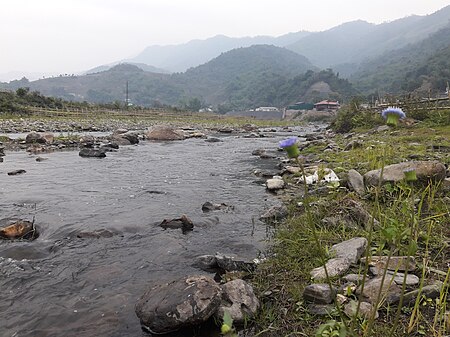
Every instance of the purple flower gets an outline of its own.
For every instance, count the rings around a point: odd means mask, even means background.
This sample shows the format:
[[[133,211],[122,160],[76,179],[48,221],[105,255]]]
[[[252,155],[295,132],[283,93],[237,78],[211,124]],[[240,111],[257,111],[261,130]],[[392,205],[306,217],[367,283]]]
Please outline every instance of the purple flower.
[[[284,148],[292,146],[297,143],[297,137],[293,137],[279,142],[279,146],[284,149]]]
[[[294,137],[287,139],[280,142],[279,145],[282,148],[287,152],[289,158],[297,158],[300,154],[300,152],[297,145],[297,137]]]
[[[389,108],[383,110],[381,114],[381,115],[386,121],[387,125],[393,126],[397,126],[399,118],[400,119],[406,118],[406,114],[401,110],[403,109],[396,107],[387,107]]]

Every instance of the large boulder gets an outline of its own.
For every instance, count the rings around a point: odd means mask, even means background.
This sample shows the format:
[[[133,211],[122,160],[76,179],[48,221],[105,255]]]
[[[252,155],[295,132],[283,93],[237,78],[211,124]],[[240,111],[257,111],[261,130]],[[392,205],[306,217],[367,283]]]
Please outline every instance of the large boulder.
[[[446,175],[446,170],[445,165],[437,161],[413,161],[407,162],[385,166],[382,174],[382,169],[374,170],[367,172],[364,176],[365,186],[377,186],[380,182],[381,178],[381,184],[389,182],[397,182],[404,179],[404,170],[415,170],[418,181],[426,181],[430,180],[437,181],[441,181],[445,179]]]
[[[151,288],[144,293],[136,305],[135,311],[140,320],[141,324],[152,333],[159,334],[167,333],[206,322],[217,310],[221,302],[222,291],[219,285],[211,278],[207,276],[190,276],[190,277],[178,279],[170,283],[159,285]]]
[[[182,131],[176,130],[174,128],[166,126],[156,126],[147,131],[146,136],[148,139],[153,140],[181,140],[185,139],[185,137]]]

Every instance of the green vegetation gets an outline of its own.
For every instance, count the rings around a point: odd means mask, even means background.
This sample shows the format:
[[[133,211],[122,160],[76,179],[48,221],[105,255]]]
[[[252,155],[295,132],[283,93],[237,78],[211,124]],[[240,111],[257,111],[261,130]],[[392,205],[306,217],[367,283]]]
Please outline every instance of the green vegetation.
[[[416,184],[403,181],[396,184],[389,184],[368,189],[366,195],[361,197],[345,188],[330,185],[324,194],[302,194],[303,186],[296,184],[292,177],[287,178],[293,190],[285,200],[289,206],[289,216],[283,223],[277,223],[270,258],[259,267],[252,281],[262,299],[262,309],[254,321],[257,336],[406,336],[431,336],[442,337],[448,335],[449,282],[450,270],[448,263],[450,256],[449,242],[450,234],[450,214],[448,188],[439,183]],[[304,288],[311,283],[310,270],[321,265],[330,257],[328,252],[331,245],[357,236],[366,237],[370,243],[366,256],[381,255],[390,257],[403,254],[415,256],[418,263],[415,272],[421,279],[419,289],[438,280],[444,283],[437,299],[418,296],[416,302],[396,305],[386,303],[380,295],[376,304],[381,318],[376,319],[373,315],[362,317],[348,317],[339,305],[326,316],[311,315],[302,295]],[[362,173],[413,158],[428,160],[436,159],[448,165],[450,161],[450,154],[443,152],[433,152],[433,145],[450,146],[450,126],[436,126],[432,129],[420,125],[380,133],[356,133],[355,137],[364,136],[364,146],[346,151],[324,152],[325,145],[317,145],[307,151],[315,153],[322,164],[338,172],[345,184],[346,178],[345,172],[355,168]],[[321,220],[347,211],[345,206],[355,202],[363,206],[380,224],[376,227],[372,221],[353,228],[342,223],[332,225]],[[350,141],[339,134],[334,140],[341,149]],[[367,266],[353,266],[352,272],[362,275],[368,273]],[[339,287],[344,284],[338,277],[325,281]],[[353,299],[358,300],[358,295],[350,295]]]
[[[104,104],[125,100],[127,82],[129,90],[129,98],[134,105],[159,108],[173,106],[195,110],[200,107],[214,106],[218,108],[219,112],[263,106],[274,106],[283,107],[301,100],[338,99],[342,101],[352,96],[355,92],[348,81],[340,78],[331,69],[319,71],[304,57],[286,49],[267,45],[257,45],[251,47],[237,49],[227,52],[205,64],[181,73],[169,75],[146,72],[136,66],[128,64],[120,64],[106,71],[82,76],[67,76],[44,79],[27,83],[27,86],[44,94],[72,101],[86,101]],[[22,86],[24,81],[17,81],[6,86],[10,89],[15,90]],[[318,82],[322,84],[317,90],[309,89]]]
[[[433,93],[445,91],[446,85],[450,78],[450,26],[447,26],[422,41],[404,47],[400,49],[391,50],[380,56],[372,59],[363,63],[358,71],[351,78],[352,83],[362,92],[366,94],[378,97],[378,94],[390,93],[401,94],[415,91],[419,94],[428,95],[430,90]]]

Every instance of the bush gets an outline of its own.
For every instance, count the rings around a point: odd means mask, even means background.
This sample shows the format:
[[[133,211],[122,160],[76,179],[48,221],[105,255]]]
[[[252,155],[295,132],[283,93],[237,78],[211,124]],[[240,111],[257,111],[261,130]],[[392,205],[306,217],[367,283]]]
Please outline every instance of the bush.
[[[362,128],[368,128],[383,124],[383,121],[377,112],[367,109],[361,108],[361,101],[357,98],[353,98],[349,104],[340,109],[336,116],[335,120],[331,124],[331,126],[334,131],[340,133],[344,133],[349,132],[355,128],[359,127]]]

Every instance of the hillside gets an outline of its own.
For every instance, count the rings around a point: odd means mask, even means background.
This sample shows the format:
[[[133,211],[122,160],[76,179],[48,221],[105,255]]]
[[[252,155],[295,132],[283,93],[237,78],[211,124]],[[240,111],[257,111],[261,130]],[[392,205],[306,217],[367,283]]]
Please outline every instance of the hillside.
[[[225,53],[205,64],[191,69],[176,77],[186,84],[186,95],[200,97],[211,104],[220,104],[231,100],[238,106],[245,106],[268,104],[279,84],[287,79],[303,73],[309,70],[316,69],[306,58],[286,49],[267,45],[256,45],[251,47],[235,49]],[[276,102],[271,102],[272,106]]]
[[[342,74],[350,74],[357,64],[368,58],[372,58],[391,50],[399,49],[409,44],[418,42],[447,25],[450,19],[450,5],[432,14],[425,16],[412,16],[389,22],[376,25],[361,21],[350,22],[323,32],[313,33],[286,47],[287,48],[307,57],[315,65],[323,68],[331,67],[337,71],[342,70]]]
[[[10,82],[9,89],[26,86],[43,94],[66,99],[99,103],[118,101],[124,102],[126,84],[128,81],[129,97],[133,104],[148,106],[159,106],[163,104],[183,106],[189,106],[193,100],[204,106],[210,105],[224,109],[233,108],[250,108],[264,105],[283,106],[305,98],[312,99],[334,98],[343,99],[355,93],[348,82],[339,78],[330,70],[319,72],[306,58],[286,49],[267,45],[258,45],[250,47],[237,49],[224,53],[206,64],[190,69],[184,73],[168,74],[157,74],[144,71],[136,66],[128,64],[120,64],[106,71],[81,76],[56,77],[30,82],[25,80]],[[321,91],[309,88],[317,82],[324,82],[317,86],[327,88]]]
[[[233,38],[222,35],[218,35],[204,40],[193,40],[184,44],[161,46],[156,45],[148,47],[137,56],[126,61],[127,62],[133,62],[149,64],[158,68],[166,69],[172,72],[183,72],[190,68],[203,64],[209,61],[223,53],[237,48],[246,47],[257,44],[269,44],[282,47],[292,43],[309,34],[309,32],[302,32],[291,33],[278,37],[262,36],[237,38]]]
[[[124,62],[115,62],[115,63],[107,65],[102,65],[88,70],[81,75],[83,75],[92,74],[108,70],[119,64],[124,63],[133,65],[139,68],[144,71],[148,72],[159,73],[165,74],[170,73],[169,71],[162,69],[146,64],[142,63]]]
[[[394,93],[399,94],[399,93],[415,91],[427,93],[430,88],[433,91],[441,91],[445,90],[446,84],[450,79],[450,23],[449,25],[419,42],[408,45],[400,49],[387,52],[377,57],[362,63],[358,70],[350,79],[358,89],[365,93],[371,93],[375,91]]]

